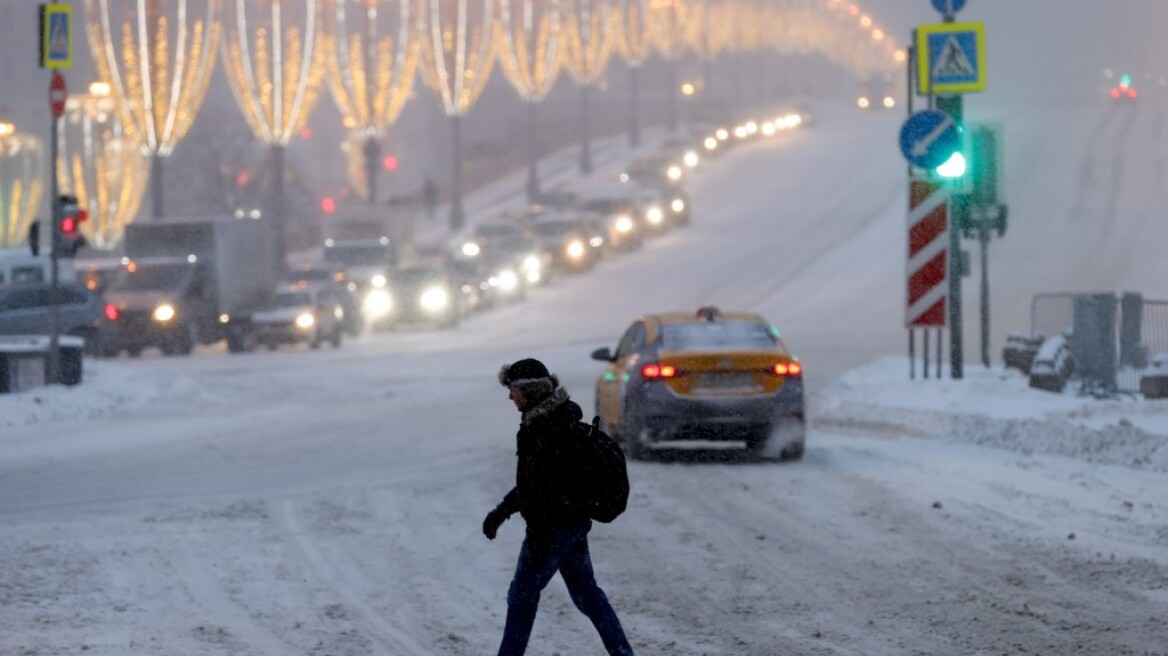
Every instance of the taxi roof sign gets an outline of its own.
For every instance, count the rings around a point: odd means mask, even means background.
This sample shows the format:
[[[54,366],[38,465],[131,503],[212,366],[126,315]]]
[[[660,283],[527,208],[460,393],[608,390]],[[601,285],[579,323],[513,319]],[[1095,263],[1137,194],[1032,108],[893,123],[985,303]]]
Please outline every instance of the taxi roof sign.
[[[983,91],[986,85],[985,66],[984,24],[980,22],[946,23],[918,26],[916,33],[917,70],[918,91],[919,95],[968,93]]]
[[[48,3],[40,5],[40,67],[48,69],[67,69],[72,67],[73,61],[72,30],[73,26],[72,15],[73,10],[71,5],[62,3]]]

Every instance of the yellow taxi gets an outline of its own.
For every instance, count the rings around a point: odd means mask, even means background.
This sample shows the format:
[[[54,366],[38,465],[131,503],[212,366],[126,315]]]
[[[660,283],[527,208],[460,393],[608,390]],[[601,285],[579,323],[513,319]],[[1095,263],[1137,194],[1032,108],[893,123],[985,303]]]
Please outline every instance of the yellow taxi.
[[[723,312],[713,306],[692,311],[639,316],[623,334],[614,352],[606,347],[592,351],[592,358],[607,363],[596,384],[596,411],[603,429],[622,443],[631,458],[640,459],[655,445],[696,440],[742,442],[753,456],[768,459],[798,460],[803,455],[805,440],[803,366],[782,340],[776,327],[760,315],[746,312]]]

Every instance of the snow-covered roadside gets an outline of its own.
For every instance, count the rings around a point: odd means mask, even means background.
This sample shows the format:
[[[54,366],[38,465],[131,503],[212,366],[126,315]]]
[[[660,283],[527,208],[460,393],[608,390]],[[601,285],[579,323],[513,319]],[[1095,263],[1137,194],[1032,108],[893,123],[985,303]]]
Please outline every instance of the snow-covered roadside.
[[[1055,394],[1030,388],[1025,377],[1018,370],[967,365],[964,380],[924,378],[918,363],[915,379],[909,379],[910,364],[904,356],[886,356],[849,373],[827,387],[819,399],[819,420],[822,426],[873,427],[918,436],[991,447],[1029,455],[1038,454],[1063,456],[1091,463],[1121,465],[1144,471],[1168,472],[1168,402],[1128,396],[1102,400],[1076,394],[1074,381],[1063,394]]]

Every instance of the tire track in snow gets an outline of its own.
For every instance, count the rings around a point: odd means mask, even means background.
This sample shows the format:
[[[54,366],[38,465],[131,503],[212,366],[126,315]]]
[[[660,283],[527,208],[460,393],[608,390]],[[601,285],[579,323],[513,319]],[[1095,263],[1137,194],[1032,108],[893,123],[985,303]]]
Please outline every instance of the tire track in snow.
[[[314,540],[301,523],[296,509],[292,502],[286,501],[279,506],[279,516],[287,534],[304,556],[309,566],[316,571],[322,582],[339,595],[347,607],[360,615],[358,622],[370,633],[366,637],[381,646],[380,653],[391,654],[395,656],[431,656],[436,652],[433,647],[424,646],[414,640],[409,630],[398,626],[383,617],[383,613],[364,599],[347,572],[338,566],[331,564]]]

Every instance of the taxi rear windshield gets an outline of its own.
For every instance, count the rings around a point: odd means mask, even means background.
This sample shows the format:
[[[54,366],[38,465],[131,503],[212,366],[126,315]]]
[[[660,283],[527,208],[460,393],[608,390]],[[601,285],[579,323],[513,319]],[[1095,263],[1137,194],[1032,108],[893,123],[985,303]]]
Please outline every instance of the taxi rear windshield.
[[[673,351],[737,350],[750,349],[769,349],[774,347],[776,343],[768,326],[759,323],[742,321],[718,321],[697,323],[667,324],[663,326],[661,341],[663,349]]]

